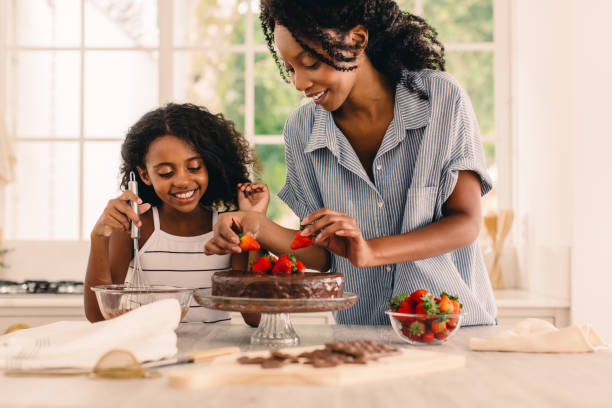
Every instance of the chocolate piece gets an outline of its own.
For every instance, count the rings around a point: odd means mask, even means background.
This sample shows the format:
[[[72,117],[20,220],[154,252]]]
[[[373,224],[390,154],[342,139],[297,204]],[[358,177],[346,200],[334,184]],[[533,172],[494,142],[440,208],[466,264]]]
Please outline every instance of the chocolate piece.
[[[344,288],[344,278],[342,274],[334,273],[315,273],[309,272],[287,275],[278,275],[256,274],[249,272],[232,270],[215,272],[212,277],[212,296],[235,297],[262,298],[284,299],[303,298],[335,298],[342,297]]]
[[[238,361],[241,364],[262,364],[266,359],[267,358],[261,357],[255,357],[251,358],[246,356],[245,356],[238,358],[237,362]]]
[[[317,368],[332,367],[344,364],[365,364],[369,361],[399,353],[399,349],[388,345],[376,343],[372,341],[352,341],[348,342],[327,343],[324,348],[302,353],[296,356],[278,351],[271,351],[269,358],[257,357],[253,358],[243,357],[239,358],[238,362],[242,364],[260,364],[264,368],[278,368],[287,363],[299,363],[300,360],[305,360],[302,364],[309,364]]]
[[[270,358],[272,359],[267,359],[262,362],[261,365],[263,369],[279,368],[286,364],[283,360],[281,360]]]

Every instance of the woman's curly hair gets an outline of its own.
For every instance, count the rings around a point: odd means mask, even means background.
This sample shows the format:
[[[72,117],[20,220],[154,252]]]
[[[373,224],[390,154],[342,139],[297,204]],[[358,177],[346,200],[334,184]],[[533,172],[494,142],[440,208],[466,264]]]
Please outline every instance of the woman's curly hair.
[[[121,187],[126,190],[131,170],[136,173],[140,198],[154,206],[162,203],[152,187],[144,183],[137,172],[137,167],[146,168],[145,158],[151,143],[161,136],[172,135],[185,141],[195,149],[201,156],[208,172],[209,184],[200,201],[206,207],[221,210],[235,208],[237,196],[236,184],[249,181],[249,165],[254,164],[254,154],[247,141],[235,128],[233,122],[226,120],[222,114],[212,114],[206,108],[190,104],[178,104],[170,103],[164,106],[147,113],[130,128],[121,147],[122,164],[120,168],[121,178]]]
[[[284,80],[288,82],[288,73],[280,62],[274,47],[274,29],[276,24],[285,26],[302,48],[314,57],[338,70],[345,71],[354,70],[357,66],[353,64],[360,49],[343,41],[347,33],[357,25],[363,25],[369,33],[365,52],[375,68],[383,74],[393,85],[401,82],[412,92],[416,92],[422,99],[428,99],[423,89],[418,89],[411,74],[405,75],[404,71],[415,71],[424,69],[445,70],[444,46],[437,39],[437,32],[420,17],[400,10],[399,6],[392,0],[261,0],[260,15],[261,23],[268,47],[271,52]],[[305,44],[304,39],[320,43],[323,49],[332,59],[328,58]],[[323,30],[330,29],[337,35],[333,36]]]

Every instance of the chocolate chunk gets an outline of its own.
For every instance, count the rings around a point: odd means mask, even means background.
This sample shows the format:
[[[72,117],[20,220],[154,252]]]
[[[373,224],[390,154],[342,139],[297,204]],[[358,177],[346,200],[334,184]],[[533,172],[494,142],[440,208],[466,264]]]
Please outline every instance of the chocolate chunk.
[[[241,364],[262,364],[266,359],[263,357],[255,357],[251,358],[246,356],[244,356],[237,359],[237,361]]]
[[[367,340],[365,341],[354,341],[330,343],[326,344],[324,348],[320,349],[316,349],[309,352],[303,352],[297,356],[277,351],[271,351],[269,358],[257,357],[253,358],[243,357],[239,358],[238,362],[242,364],[260,364],[264,368],[278,368],[288,363],[299,363],[302,359],[304,364],[309,364],[316,368],[333,367],[343,364],[365,364],[369,361],[399,353],[399,349],[388,345],[376,343],[372,341]]]
[[[285,363],[285,362],[281,360],[275,359],[265,359],[261,364],[262,368],[267,369],[275,368],[279,368],[286,364]]]

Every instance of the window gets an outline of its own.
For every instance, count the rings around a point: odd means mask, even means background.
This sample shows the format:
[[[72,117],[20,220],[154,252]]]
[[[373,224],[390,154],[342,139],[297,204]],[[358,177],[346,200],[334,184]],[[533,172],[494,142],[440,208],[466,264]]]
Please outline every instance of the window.
[[[262,180],[269,184],[273,195],[283,186],[285,172],[282,128],[286,118],[301,102],[301,94],[282,81],[268,53],[258,19],[258,0],[231,0],[11,0],[4,5],[8,23],[6,55],[6,93],[2,95],[10,129],[15,136],[18,156],[17,181],[6,188],[4,223],[7,237],[16,240],[86,240],[107,201],[118,193],[119,147],[129,126],[147,111],[168,101],[193,102],[226,114],[255,146],[263,168]],[[511,170],[508,41],[508,2],[504,0],[401,0],[399,6],[422,16],[437,29],[447,51],[447,68],[469,92],[480,124],[487,162],[499,188],[498,194],[492,194],[484,208],[511,207]],[[273,198],[268,215],[286,225],[296,226],[297,219],[279,199]]]

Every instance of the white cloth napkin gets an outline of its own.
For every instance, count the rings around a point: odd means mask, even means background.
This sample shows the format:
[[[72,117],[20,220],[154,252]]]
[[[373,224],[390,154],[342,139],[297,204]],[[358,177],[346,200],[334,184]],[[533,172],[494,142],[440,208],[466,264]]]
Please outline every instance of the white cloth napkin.
[[[175,299],[164,299],[141,307],[112,319],[93,323],[82,321],[62,321],[43,326],[17,331],[0,337],[0,369],[33,369],[71,367],[91,369],[102,355],[113,349],[121,349],[131,351],[140,362],[156,360],[173,356],[177,353],[175,330],[179,324],[181,313],[179,302]]]
[[[12,139],[9,134],[4,122],[4,112],[0,111],[0,187],[15,180],[15,174],[14,167],[15,169],[16,158],[13,146]]]
[[[554,353],[569,353],[590,352],[598,350],[609,350],[609,347],[590,326],[571,326],[559,329],[550,323],[541,319],[529,318],[516,323],[511,330],[503,331],[497,335],[485,338],[470,338],[470,348],[475,351],[500,351]]]

